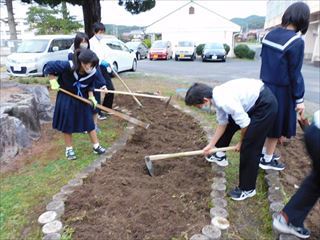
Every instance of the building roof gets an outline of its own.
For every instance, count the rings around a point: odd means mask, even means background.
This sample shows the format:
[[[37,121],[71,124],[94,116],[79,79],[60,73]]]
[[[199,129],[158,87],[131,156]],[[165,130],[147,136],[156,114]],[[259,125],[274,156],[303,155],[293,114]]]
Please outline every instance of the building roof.
[[[160,18],[146,27],[146,33],[155,33],[179,31],[218,31],[229,31],[236,32],[240,31],[241,27],[215,12],[200,4],[192,0],[178,8]],[[190,6],[194,8],[194,14],[189,14],[189,10]]]

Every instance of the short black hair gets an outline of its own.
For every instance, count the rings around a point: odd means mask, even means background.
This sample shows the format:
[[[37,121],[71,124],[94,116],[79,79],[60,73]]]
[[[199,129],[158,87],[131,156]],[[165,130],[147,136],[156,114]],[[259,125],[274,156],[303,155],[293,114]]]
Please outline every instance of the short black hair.
[[[300,32],[299,31],[304,35],[307,31],[309,26],[310,12],[308,5],[302,2],[296,2],[289,6],[286,10],[282,17],[282,21],[281,26],[286,27],[291,24],[295,26],[296,28],[296,32]]]
[[[204,98],[208,98],[211,99],[212,97],[212,92],[213,88],[205,84],[201,83],[194,83],[188,90],[185,97],[185,101],[186,105],[195,105],[204,103]]]
[[[80,43],[84,42],[82,41],[85,40],[88,44],[88,48],[90,48],[89,38],[87,34],[82,32],[78,32],[75,37],[74,42],[74,48],[75,50],[80,48]]]
[[[81,65],[81,62],[86,64],[90,62],[92,67],[96,67],[98,65],[99,61],[98,57],[97,56],[94,52],[89,49],[77,49],[74,54],[73,57],[73,70],[79,70]]]
[[[93,24],[93,33],[95,34],[99,32],[100,31],[101,31],[105,32],[105,28],[104,24],[101,23],[101,22],[97,22]]]

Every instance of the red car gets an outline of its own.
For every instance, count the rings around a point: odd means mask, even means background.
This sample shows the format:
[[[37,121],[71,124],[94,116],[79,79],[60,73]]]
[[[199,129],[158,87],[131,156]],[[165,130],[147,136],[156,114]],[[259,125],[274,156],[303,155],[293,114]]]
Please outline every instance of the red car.
[[[173,54],[171,42],[170,41],[156,40],[152,45],[149,52],[149,58],[150,60],[157,59],[167,59],[165,60],[171,59]]]

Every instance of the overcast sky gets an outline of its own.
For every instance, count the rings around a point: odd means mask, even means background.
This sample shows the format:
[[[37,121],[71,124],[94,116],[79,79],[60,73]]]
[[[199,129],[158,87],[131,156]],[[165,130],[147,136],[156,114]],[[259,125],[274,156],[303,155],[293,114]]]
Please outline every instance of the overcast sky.
[[[156,6],[151,10],[137,15],[133,15],[126,11],[125,8],[118,5],[118,0],[105,0],[101,2],[101,8],[102,21],[104,24],[131,25],[143,26],[148,25],[174,10],[187,3],[189,0],[156,0]],[[266,16],[266,0],[249,0],[245,1],[239,0],[199,0],[194,1],[229,19],[236,17],[246,17],[252,15]],[[20,1],[14,1],[15,17],[25,17],[27,9],[31,5],[25,4],[21,4]],[[82,13],[82,8],[78,6],[67,5],[71,14],[76,16],[78,20],[83,20]],[[1,6],[1,15],[6,14],[6,10]]]

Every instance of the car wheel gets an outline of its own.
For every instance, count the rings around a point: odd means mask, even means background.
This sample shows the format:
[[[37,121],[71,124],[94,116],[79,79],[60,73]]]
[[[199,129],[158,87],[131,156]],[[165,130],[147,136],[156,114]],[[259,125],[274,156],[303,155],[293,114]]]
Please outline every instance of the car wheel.
[[[148,59],[151,61],[154,59],[150,58]]]
[[[131,71],[135,72],[137,69],[137,61],[138,60],[134,59],[132,64],[132,68]]]
[[[116,62],[115,61],[112,65],[112,68],[113,72],[117,73],[118,73],[118,66]],[[113,77],[114,76],[116,75],[113,73]]]
[[[137,60],[141,60],[141,56],[140,53],[137,53]]]

